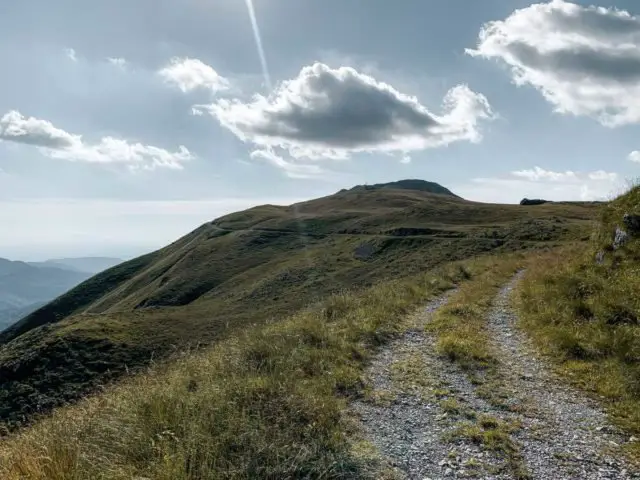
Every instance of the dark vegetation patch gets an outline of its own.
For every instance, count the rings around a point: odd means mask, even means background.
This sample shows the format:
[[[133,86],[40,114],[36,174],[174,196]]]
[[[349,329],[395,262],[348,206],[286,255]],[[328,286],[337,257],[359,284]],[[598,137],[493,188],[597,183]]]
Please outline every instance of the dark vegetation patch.
[[[531,205],[541,205],[549,202],[548,200],[538,199],[531,199],[525,198],[520,201],[520,205],[526,205],[524,206]]]

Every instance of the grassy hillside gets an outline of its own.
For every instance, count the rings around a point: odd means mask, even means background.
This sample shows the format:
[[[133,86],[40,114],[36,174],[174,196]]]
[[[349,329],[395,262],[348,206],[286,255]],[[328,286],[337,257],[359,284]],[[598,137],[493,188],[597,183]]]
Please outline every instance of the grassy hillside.
[[[396,189],[413,190],[431,193],[447,195],[460,198],[448,189],[436,183],[415,179],[408,179],[393,182],[369,185],[359,185],[350,189],[350,191],[365,190],[388,189]]]
[[[445,266],[401,280],[386,282],[357,293],[340,293],[277,323],[249,328],[207,350],[179,358],[175,363],[132,378],[98,396],[87,398],[77,405],[56,411],[53,415],[0,445],[0,477],[8,480],[53,478],[110,479],[152,478],[157,480],[283,478],[378,478],[376,461],[366,443],[360,443],[352,422],[342,414],[348,401],[363,393],[363,368],[377,347],[408,327],[402,319],[416,306],[459,283],[473,282],[484,285],[495,281],[490,272],[512,272],[526,261],[521,254],[486,257]]]
[[[614,417],[633,434],[640,435],[640,238],[632,235],[628,244],[614,250],[612,244],[616,227],[624,227],[623,218],[625,213],[640,214],[640,187],[635,187],[603,208],[599,225],[593,233],[592,241],[579,248],[566,249],[559,255],[542,258],[531,268],[520,289],[518,302],[523,318],[523,326],[538,342],[542,349],[556,361],[562,373],[569,379],[605,401]],[[596,262],[597,252],[604,252],[603,262]]]
[[[0,420],[13,427],[65,401],[73,400],[111,379],[181,350],[187,345],[209,344],[247,326],[280,319],[344,290],[365,288],[379,282],[415,275],[444,263],[490,253],[500,253],[555,246],[584,237],[598,208],[590,204],[555,204],[532,206],[482,204],[414,189],[378,188],[340,192],[331,196],[286,207],[266,205],[226,216],[204,225],[161,250],[124,263],[99,274],[29,316],[0,335]]]

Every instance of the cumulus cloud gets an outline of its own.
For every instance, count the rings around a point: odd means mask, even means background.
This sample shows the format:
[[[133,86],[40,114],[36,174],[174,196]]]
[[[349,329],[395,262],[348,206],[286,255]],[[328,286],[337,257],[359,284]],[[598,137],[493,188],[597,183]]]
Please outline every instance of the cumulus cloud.
[[[517,10],[503,20],[489,22],[480,30],[478,48],[466,50],[472,56],[502,61],[509,67],[514,81],[518,85],[531,85],[540,91],[559,113],[593,117],[606,126],[613,127],[640,122],[640,19],[623,10],[591,6],[582,6],[562,0],[553,0],[548,3],[541,3]]]
[[[166,168],[181,169],[183,163],[194,158],[187,148],[181,145],[174,153],[158,147],[136,143],[130,143],[125,140],[109,137],[104,137],[97,143],[92,144],[84,142],[81,135],[71,134],[54,126],[51,122],[33,117],[26,117],[16,111],[10,111],[0,118],[0,140],[35,146],[45,155],[51,158],[72,161],[109,164],[123,164],[133,168],[154,169],[159,167]]]
[[[618,173],[601,170],[586,172],[566,171],[562,172],[549,170],[536,166],[531,169],[513,171],[506,175],[498,177],[476,178],[467,183],[453,186],[454,191],[464,197],[472,200],[502,203],[518,203],[523,197],[536,198],[542,198],[550,200],[604,200],[610,198],[612,194],[624,188]]]
[[[213,68],[197,59],[187,58],[180,58],[174,57],[169,64],[157,73],[168,83],[177,86],[181,91],[186,93],[199,88],[203,88],[208,89],[215,93],[229,88],[229,81],[225,78],[217,73]]]
[[[242,141],[255,145],[260,149],[282,149],[294,158],[319,159],[324,158],[343,159],[360,152],[395,153],[406,154],[413,151],[444,146],[459,141],[477,142],[481,140],[480,121],[493,118],[490,104],[483,95],[474,92],[464,84],[451,89],[444,98],[441,115],[431,112],[414,97],[402,93],[389,85],[349,67],[333,69],[321,62],[303,68],[297,77],[283,82],[268,96],[257,94],[248,103],[238,99],[220,99],[205,109]]]
[[[60,149],[69,148],[81,141],[79,136],[75,136],[55,127],[51,122],[31,117],[25,117],[16,111],[10,111],[0,118],[0,139],[13,142],[54,149]]]
[[[638,163],[640,163],[640,151],[634,151],[630,153],[628,157],[630,161]]]

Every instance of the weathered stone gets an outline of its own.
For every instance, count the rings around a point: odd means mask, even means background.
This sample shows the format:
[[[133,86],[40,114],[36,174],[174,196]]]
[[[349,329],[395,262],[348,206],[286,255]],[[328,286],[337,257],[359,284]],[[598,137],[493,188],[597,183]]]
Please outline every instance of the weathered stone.
[[[617,249],[621,247],[628,242],[629,238],[629,236],[627,232],[619,227],[616,227],[615,235],[613,245],[613,249]]]
[[[595,260],[597,264],[603,264],[604,262],[605,253],[604,250],[600,250],[600,251],[596,253]]]

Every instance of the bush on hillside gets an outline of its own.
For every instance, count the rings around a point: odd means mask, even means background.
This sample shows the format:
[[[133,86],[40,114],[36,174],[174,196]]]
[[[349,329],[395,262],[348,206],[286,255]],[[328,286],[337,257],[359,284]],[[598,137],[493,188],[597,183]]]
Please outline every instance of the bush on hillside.
[[[547,200],[539,199],[531,199],[525,198],[520,201],[520,205],[539,205],[544,204],[549,202]]]

